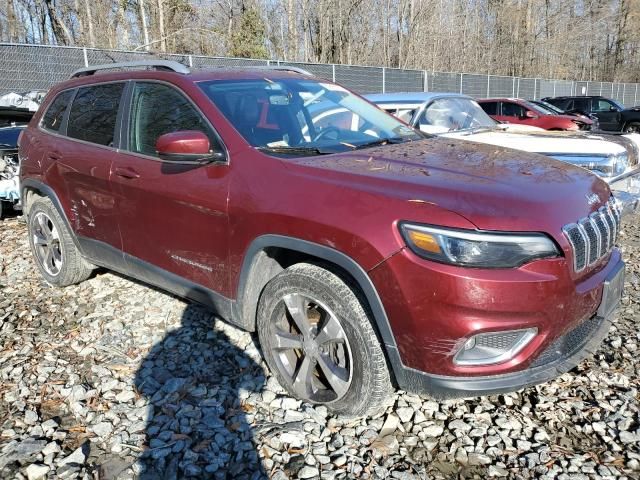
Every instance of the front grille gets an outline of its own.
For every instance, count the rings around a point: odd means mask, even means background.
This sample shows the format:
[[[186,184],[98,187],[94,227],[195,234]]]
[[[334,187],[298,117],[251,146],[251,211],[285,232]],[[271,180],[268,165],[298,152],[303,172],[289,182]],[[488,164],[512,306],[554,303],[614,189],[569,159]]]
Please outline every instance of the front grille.
[[[563,231],[572,248],[575,272],[579,272],[592,265],[608,254],[616,243],[620,222],[620,210],[612,197],[605,205],[595,212],[577,222],[564,226]]]
[[[603,320],[602,318],[594,316],[579,324],[576,328],[558,338],[545,349],[534,361],[531,365],[531,368],[548,364],[561,358],[569,357],[581,348],[598,328]]]

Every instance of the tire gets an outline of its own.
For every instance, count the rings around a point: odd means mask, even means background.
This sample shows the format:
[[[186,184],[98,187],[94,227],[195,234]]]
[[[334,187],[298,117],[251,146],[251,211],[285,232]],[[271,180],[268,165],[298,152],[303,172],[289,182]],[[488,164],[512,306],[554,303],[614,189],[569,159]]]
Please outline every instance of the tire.
[[[29,211],[27,222],[30,247],[36,264],[40,272],[46,281],[55,286],[62,287],[78,283],[87,279],[92,274],[92,266],[82,258],[81,254],[75,245],[69,231],[57,210],[48,198],[38,198],[34,202]]]
[[[640,122],[630,122],[626,125],[625,126],[624,131],[627,133],[640,133]]]
[[[363,416],[375,414],[387,405],[392,389],[389,370],[381,344],[371,322],[371,315],[358,290],[350,287],[349,283],[333,272],[316,265],[302,263],[291,266],[272,279],[264,289],[259,301],[257,323],[259,339],[268,365],[278,381],[291,395],[309,403],[322,404],[335,413],[350,416]],[[306,317],[307,327],[299,327]]]

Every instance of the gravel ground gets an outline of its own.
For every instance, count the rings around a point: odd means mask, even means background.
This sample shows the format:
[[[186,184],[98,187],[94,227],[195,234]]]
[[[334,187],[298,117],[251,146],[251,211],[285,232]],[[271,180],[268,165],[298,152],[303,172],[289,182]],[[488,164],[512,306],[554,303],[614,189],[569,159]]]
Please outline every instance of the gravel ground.
[[[218,320],[202,309],[119,276],[101,271],[83,284],[58,290],[43,283],[30,257],[23,221],[15,217],[0,223],[0,478],[218,478],[400,478],[485,478],[490,477],[579,479],[594,478],[640,478],[639,362],[638,357],[640,306],[640,216],[628,218],[621,241],[628,266],[626,291],[619,317],[597,356],[550,383],[511,394],[470,400],[439,402],[399,392],[386,412],[374,418],[353,420],[334,418],[322,407],[313,407],[287,397],[267,371],[254,337]]]

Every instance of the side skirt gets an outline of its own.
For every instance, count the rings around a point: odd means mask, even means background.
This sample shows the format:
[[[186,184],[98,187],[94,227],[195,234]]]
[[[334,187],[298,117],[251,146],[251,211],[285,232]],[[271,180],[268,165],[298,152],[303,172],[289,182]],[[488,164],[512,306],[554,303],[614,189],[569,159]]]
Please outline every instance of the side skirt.
[[[233,313],[235,301],[203,286],[123,252],[106,243],[84,237],[76,237],[83,252],[89,261],[102,267],[112,270],[141,282],[161,289],[182,298],[187,299],[202,305],[224,320],[242,328],[243,324],[239,322]]]

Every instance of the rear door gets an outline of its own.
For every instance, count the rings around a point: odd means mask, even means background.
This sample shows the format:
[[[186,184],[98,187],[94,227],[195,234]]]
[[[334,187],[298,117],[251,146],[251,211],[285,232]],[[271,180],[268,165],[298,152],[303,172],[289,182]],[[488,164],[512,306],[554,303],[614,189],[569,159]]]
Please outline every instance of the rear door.
[[[121,266],[121,245],[115,201],[109,179],[112,162],[117,150],[118,139],[116,134],[125,82],[112,82],[78,88],[74,93],[72,103],[60,128],[52,135],[51,142],[45,154],[56,174],[47,173],[61,181],[63,191],[56,192],[64,199],[67,215],[86,255],[116,268]],[[58,124],[47,125],[48,117],[46,113],[41,126],[45,131],[56,128]],[[57,116],[53,116],[53,121],[58,123]]]
[[[112,180],[118,196],[119,215],[124,249],[129,267],[145,280],[163,286],[169,272],[188,281],[228,295],[227,269],[228,233],[227,201],[229,172],[229,163],[202,165],[164,161],[158,157],[155,147],[158,137],[166,133],[188,130],[201,130],[208,136],[213,150],[225,150],[217,135],[208,121],[186,94],[169,84],[151,81],[137,81],[130,86],[128,114],[123,131],[123,150],[114,162]]]

